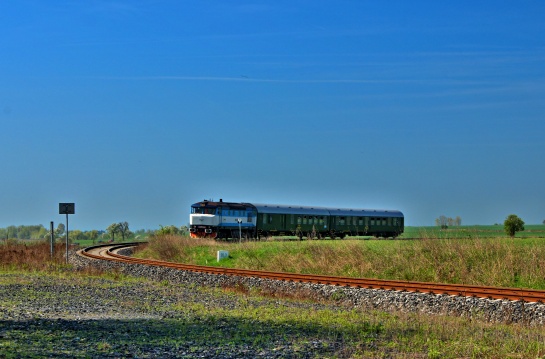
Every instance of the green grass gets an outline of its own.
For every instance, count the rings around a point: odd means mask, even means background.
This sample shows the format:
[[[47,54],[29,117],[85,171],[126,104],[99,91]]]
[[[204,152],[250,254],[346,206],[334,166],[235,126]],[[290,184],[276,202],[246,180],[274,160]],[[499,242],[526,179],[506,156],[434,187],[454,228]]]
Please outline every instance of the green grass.
[[[412,240],[354,240],[278,241],[230,243],[171,236],[162,236],[150,241],[149,245],[136,255],[143,257],[154,258],[194,264],[237,268],[357,277],[420,281],[524,288],[545,289],[545,238],[528,238],[490,237],[482,238],[476,237],[452,239],[448,238]],[[218,250],[229,250],[229,258],[217,263],[216,256]]]
[[[503,225],[473,225],[471,226],[452,226],[447,229],[441,229],[437,226],[405,227],[405,230],[402,236],[399,237],[402,239],[414,239],[431,238],[452,239],[475,238],[503,238],[507,237]],[[516,233],[516,238],[545,238],[545,225],[525,225],[525,230]]]

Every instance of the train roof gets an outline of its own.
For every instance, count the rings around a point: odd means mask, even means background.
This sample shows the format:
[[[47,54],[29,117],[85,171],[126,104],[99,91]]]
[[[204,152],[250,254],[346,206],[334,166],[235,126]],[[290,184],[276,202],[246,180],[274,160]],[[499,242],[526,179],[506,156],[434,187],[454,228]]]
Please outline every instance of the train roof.
[[[247,203],[229,202],[225,202],[222,200],[218,201],[220,202],[212,201],[205,200],[201,202],[194,203],[191,207],[197,208],[202,207],[225,207],[237,209],[245,209],[248,207],[252,207],[252,204]]]
[[[279,214],[296,214],[319,215],[329,215],[328,210],[324,207],[301,206],[293,205],[287,205],[265,204],[259,204],[253,203],[252,205],[256,208],[258,212],[262,213]]]
[[[395,210],[385,210],[363,209],[336,208],[330,207],[301,206],[291,205],[261,204],[254,203],[253,205],[259,213],[282,214],[325,215],[344,216],[360,216],[395,217],[403,217],[402,212]]]
[[[329,208],[330,214],[336,216],[362,216],[371,217],[375,216],[380,217],[403,217],[403,213],[397,210],[370,209],[358,209],[336,208]]]

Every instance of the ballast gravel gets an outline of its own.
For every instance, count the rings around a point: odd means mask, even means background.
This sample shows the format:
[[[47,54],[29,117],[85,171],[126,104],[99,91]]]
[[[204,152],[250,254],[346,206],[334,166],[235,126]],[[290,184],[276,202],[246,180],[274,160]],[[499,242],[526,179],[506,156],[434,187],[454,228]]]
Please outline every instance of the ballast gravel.
[[[234,287],[241,286],[248,289],[256,288],[265,293],[282,293],[289,297],[298,292],[303,297],[312,299],[333,301],[339,304],[363,308],[385,310],[398,310],[406,312],[418,312],[432,314],[450,315],[473,318],[490,322],[505,323],[521,323],[531,325],[541,325],[545,323],[545,305],[541,303],[532,303],[516,301],[445,295],[359,288],[353,288],[319,284],[290,282],[249,277],[230,276],[178,270],[170,268],[108,261],[99,261],[79,256],[72,256],[72,261],[77,267],[96,266],[105,270],[110,270],[114,269],[127,274],[144,277],[158,281],[164,280],[174,283],[192,283],[200,286],[221,287]],[[120,254],[131,255],[131,249],[123,249]]]

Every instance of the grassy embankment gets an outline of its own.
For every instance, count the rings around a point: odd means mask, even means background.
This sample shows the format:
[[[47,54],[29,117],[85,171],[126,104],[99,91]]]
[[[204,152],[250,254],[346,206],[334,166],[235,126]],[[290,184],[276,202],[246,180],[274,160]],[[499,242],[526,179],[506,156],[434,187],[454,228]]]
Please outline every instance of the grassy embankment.
[[[277,241],[230,243],[170,236],[152,239],[147,247],[138,256],[196,264],[251,269],[346,276],[464,284],[545,289],[545,238],[511,238],[504,236],[480,237],[480,233],[467,231],[431,231],[420,229],[421,240],[359,240]],[[218,263],[216,257],[218,250],[229,250],[229,257]],[[545,233],[545,226],[539,226],[541,231],[532,233]]]
[[[240,304],[219,309],[189,301],[166,304],[165,311],[178,313],[171,319],[93,321],[87,324],[76,318],[71,323],[73,330],[69,331],[56,320],[46,321],[39,319],[27,323],[28,327],[23,332],[15,325],[6,325],[0,340],[0,356],[12,357],[39,356],[35,348],[48,349],[51,355],[70,355],[84,357],[93,354],[106,354],[119,348],[137,348],[152,345],[156,348],[178,346],[188,341],[196,345],[261,347],[280,337],[289,337],[290,341],[302,347],[313,342],[319,342],[336,348],[330,357],[405,357],[452,358],[463,357],[496,358],[502,357],[535,358],[545,356],[545,333],[544,329],[516,324],[493,324],[462,318],[423,315],[416,313],[390,313],[352,309],[333,309],[326,307],[280,305],[278,300],[267,301],[260,299],[259,293],[236,294],[229,291],[194,287],[192,291],[204,291],[213,296],[234,298]],[[392,262],[408,264],[407,260],[399,261],[396,256],[403,257],[402,252],[413,253],[413,263],[427,257],[431,260],[424,267],[474,252],[505,252],[495,255],[494,263],[509,255],[516,264],[520,251],[538,256],[541,240],[517,240],[504,239],[497,241],[475,239],[459,241],[433,240],[411,241],[318,241],[229,244],[175,237],[164,237],[153,241],[147,250],[149,255],[153,249],[163,257],[210,264],[214,263],[216,249],[229,249],[232,257],[223,264],[265,268],[268,263],[273,263],[277,269],[303,270],[305,262],[309,271],[322,271],[330,266],[333,271],[346,272],[347,259],[340,260],[341,256],[358,259],[350,260],[354,267],[383,273],[388,271],[371,268],[383,263],[380,268],[393,268]],[[84,293],[93,283],[91,277],[67,274],[61,250],[57,250],[58,257],[51,261],[49,257],[49,246],[42,244],[29,246],[13,244],[0,244],[0,288],[18,283],[19,273],[22,285],[30,283],[27,273],[32,270],[36,276],[31,281],[44,281],[74,288],[75,293]],[[145,302],[146,298],[155,298],[157,295],[142,295],[137,298],[119,299],[120,304],[126,303],[135,309],[157,307],[158,301]],[[128,280],[121,276],[105,276],[112,286],[135,286],[134,280]],[[35,293],[22,294],[21,303],[41,297]],[[13,298],[10,303],[0,304],[0,309],[16,308],[18,304]],[[310,263],[325,262],[325,267],[317,268]],[[168,289],[170,284],[151,284]],[[95,284],[99,287],[106,285],[103,279]],[[278,256],[273,262],[270,254],[276,252]],[[365,258],[377,258],[369,265]],[[106,339],[104,333],[111,333]]]

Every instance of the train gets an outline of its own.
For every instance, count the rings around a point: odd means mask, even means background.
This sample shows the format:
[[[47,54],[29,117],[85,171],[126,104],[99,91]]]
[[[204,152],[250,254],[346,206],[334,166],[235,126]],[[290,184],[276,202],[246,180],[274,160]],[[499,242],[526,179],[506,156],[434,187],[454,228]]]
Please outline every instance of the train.
[[[222,198],[219,201],[205,200],[192,204],[189,221],[190,225],[190,236],[194,238],[235,239],[258,239],[279,236],[294,236],[300,238],[344,238],[348,236],[369,236],[389,238],[395,238],[404,232],[404,214],[398,210],[355,209],[347,208],[321,207],[306,206],[266,204],[235,202],[224,202]]]

